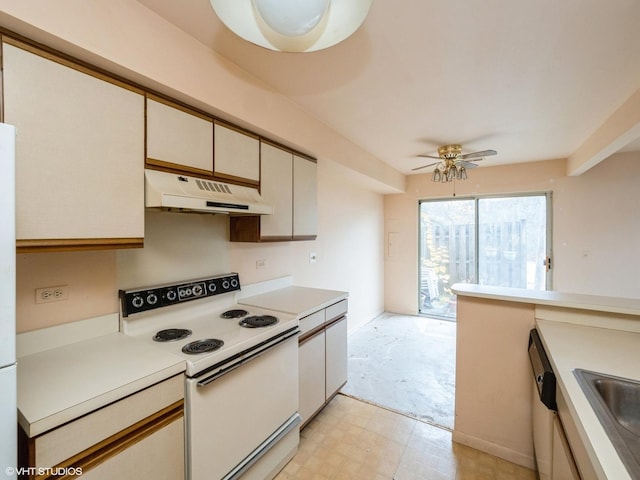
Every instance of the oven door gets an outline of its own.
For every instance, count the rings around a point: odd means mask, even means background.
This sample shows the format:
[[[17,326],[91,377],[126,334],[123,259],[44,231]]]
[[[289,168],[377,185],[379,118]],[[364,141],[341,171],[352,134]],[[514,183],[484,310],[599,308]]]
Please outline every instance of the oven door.
[[[290,430],[298,431],[298,353],[297,332],[261,349],[243,361],[232,363],[221,373],[186,379],[186,446],[188,477],[192,480],[206,480],[238,477],[265,452]]]

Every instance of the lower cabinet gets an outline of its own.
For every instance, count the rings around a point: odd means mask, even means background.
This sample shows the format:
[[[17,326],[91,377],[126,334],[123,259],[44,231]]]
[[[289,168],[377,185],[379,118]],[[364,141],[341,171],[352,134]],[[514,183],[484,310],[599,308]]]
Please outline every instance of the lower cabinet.
[[[311,337],[308,337],[299,344],[299,413],[304,423],[312,418],[324,405],[326,399],[325,376],[325,331],[321,330]]]
[[[576,465],[562,425],[556,414],[553,424],[553,441],[552,464],[552,480],[580,480]]]
[[[299,413],[302,419],[303,427],[335,396],[347,380],[347,300],[343,300],[326,308],[315,312],[301,319],[300,324],[301,333],[299,343]]]
[[[325,331],[325,365],[326,369],[325,376],[325,380],[326,392],[331,395],[337,393],[347,381],[347,317],[343,316],[327,327]]]
[[[37,479],[82,477],[95,480],[122,478],[133,478],[145,480],[183,480],[185,475],[184,448],[184,396],[183,375],[178,375],[33,438],[29,438],[21,431],[19,447],[20,467],[29,474],[20,478]]]

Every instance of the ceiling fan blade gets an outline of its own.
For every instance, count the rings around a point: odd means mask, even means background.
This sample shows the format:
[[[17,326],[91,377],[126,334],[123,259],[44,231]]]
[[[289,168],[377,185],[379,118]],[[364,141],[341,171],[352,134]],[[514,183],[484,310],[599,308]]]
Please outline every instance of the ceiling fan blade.
[[[496,155],[498,153],[494,150],[483,150],[485,151],[474,152],[472,153],[459,155],[457,158],[461,159],[474,158],[490,156]]]
[[[412,169],[412,171],[414,171],[430,167],[436,165],[441,162],[436,162],[431,164],[422,166],[415,168]]]
[[[430,158],[434,159],[443,160],[440,157],[436,156],[434,156],[426,154],[418,154],[417,157],[426,158]]]
[[[474,163],[468,162],[463,160],[461,161],[456,162],[456,164],[462,166],[467,169],[472,169],[478,167],[478,165]],[[483,159],[476,159],[478,160],[474,160],[474,162],[480,161]]]

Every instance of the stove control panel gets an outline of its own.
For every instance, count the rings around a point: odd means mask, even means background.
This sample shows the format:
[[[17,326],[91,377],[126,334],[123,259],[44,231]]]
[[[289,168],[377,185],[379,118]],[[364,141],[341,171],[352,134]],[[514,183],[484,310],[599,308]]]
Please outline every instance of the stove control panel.
[[[189,301],[240,290],[239,276],[236,272],[225,275],[183,282],[178,284],[166,285],[129,290],[120,290],[119,294],[121,303],[122,316],[126,317],[130,315]]]

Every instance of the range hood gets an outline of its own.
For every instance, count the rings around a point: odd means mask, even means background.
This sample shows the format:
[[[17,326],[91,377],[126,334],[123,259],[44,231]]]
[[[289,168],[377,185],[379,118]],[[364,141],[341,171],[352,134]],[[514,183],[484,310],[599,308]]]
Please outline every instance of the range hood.
[[[202,179],[179,174],[174,174],[160,171],[145,169],[145,207],[191,212],[199,212],[238,215],[256,215],[273,214],[273,206],[264,203],[257,189]]]

